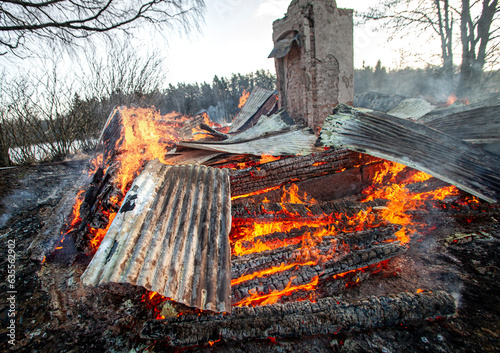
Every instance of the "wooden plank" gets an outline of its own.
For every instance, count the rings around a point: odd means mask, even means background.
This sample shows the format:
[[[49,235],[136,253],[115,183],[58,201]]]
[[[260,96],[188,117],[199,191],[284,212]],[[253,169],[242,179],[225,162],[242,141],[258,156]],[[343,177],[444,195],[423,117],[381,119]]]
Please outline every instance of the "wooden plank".
[[[480,148],[467,143],[422,124],[384,114],[374,115],[360,111],[346,105],[340,105],[334,110],[334,114],[326,119],[320,135],[321,143],[325,146],[345,147],[353,150],[400,163],[427,173],[456,186],[461,189],[489,202],[495,202],[499,200],[500,194],[500,157],[487,152]]]

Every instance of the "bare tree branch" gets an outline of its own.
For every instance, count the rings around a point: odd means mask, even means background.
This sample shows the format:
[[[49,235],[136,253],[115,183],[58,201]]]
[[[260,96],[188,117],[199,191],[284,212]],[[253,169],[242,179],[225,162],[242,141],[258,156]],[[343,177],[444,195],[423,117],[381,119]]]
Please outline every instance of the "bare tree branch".
[[[74,39],[91,37],[93,35],[119,30],[128,33],[135,27],[147,25],[174,27],[174,25],[187,30],[193,27],[198,27],[196,21],[201,18],[204,8],[204,0],[47,0],[39,2],[20,0],[7,0],[0,3],[0,44],[5,52],[14,52],[21,48],[29,50],[28,45],[29,40],[35,38],[42,38],[57,39],[64,43],[71,43]]]

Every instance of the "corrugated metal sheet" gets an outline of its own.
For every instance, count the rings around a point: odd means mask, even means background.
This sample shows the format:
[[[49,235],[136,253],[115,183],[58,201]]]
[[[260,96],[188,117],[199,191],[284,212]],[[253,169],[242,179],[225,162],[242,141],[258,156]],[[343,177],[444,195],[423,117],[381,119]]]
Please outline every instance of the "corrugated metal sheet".
[[[274,93],[274,91],[269,90],[256,86],[251,92],[245,104],[239,113],[235,118],[233,122],[229,131],[230,133],[238,131],[247,121],[253,117],[264,104]]]
[[[88,285],[96,285],[110,282],[127,283],[141,286],[189,306],[212,311],[231,312],[230,287],[230,249],[228,236],[231,225],[230,194],[229,173],[225,170],[196,165],[178,166],[166,166],[156,160],[148,163],[143,172],[136,178],[121,207],[94,257],[82,277],[83,282]]]
[[[387,114],[401,118],[406,119],[419,119],[430,112],[435,108],[429,102],[423,99],[412,98],[408,98],[403,101],[393,108],[387,112]]]
[[[304,155],[316,152],[320,150],[314,146],[317,138],[310,128],[296,125],[284,110],[280,110],[278,113],[268,117],[263,115],[256,125],[223,141],[206,142],[200,141],[181,141],[178,146],[237,154],[251,154],[259,156],[265,154],[276,156],[283,155]]]
[[[440,117],[426,123],[426,125],[436,129],[447,134],[471,143],[479,143],[483,144],[496,143],[500,142],[500,105],[495,106],[472,109]]]
[[[203,164],[213,158],[218,156],[222,154],[221,152],[217,152],[204,150],[192,150],[183,152],[168,158],[167,162],[168,164],[177,165],[199,164]]]

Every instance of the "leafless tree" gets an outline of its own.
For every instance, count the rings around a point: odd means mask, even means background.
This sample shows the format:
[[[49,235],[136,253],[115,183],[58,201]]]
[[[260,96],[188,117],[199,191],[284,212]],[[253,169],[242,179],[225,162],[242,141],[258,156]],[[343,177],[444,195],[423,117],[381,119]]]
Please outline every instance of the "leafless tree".
[[[9,52],[18,53],[23,49],[29,49],[38,40],[57,41],[63,43],[74,43],[76,39],[88,38],[97,34],[105,35],[117,30],[132,34],[134,28],[151,24],[157,27],[183,28],[188,30],[195,25],[204,9],[204,0],[37,0],[1,0],[0,5],[0,39],[1,55]]]
[[[387,29],[391,30],[392,36],[398,35],[403,36],[420,36],[425,35],[431,38],[438,38],[441,45],[441,56],[443,63],[443,70],[446,74],[450,74],[453,70],[453,26],[458,15],[454,12],[449,0],[385,0],[361,15],[366,20],[375,20],[382,21],[382,26]]]
[[[477,87],[481,80],[482,73],[487,60],[495,54],[500,44],[499,37],[500,39],[500,8],[498,0],[476,0],[472,2],[469,0],[462,0],[461,25],[462,62],[460,67],[461,77],[457,91],[458,96],[467,96],[473,88]]]
[[[431,38],[437,38],[440,42],[443,71],[447,76],[453,72],[453,47],[460,43],[462,44],[462,62],[460,66],[461,80],[457,90],[460,95],[467,95],[473,87],[478,84],[486,62],[495,59],[494,54],[500,45],[499,32],[500,11],[497,0],[436,0],[385,0],[360,16],[367,20],[375,20],[382,21],[384,27],[392,30],[394,35],[416,36],[427,35]]]

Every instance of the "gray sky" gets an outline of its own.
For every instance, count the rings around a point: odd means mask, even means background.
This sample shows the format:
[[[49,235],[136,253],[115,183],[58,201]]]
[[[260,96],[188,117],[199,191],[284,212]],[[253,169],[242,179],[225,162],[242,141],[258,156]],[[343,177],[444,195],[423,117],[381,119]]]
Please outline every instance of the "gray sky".
[[[204,24],[201,28],[202,33],[192,34],[187,38],[174,38],[164,47],[168,66],[167,81],[174,84],[178,82],[211,82],[214,75],[229,76],[233,73],[247,73],[260,69],[268,69],[274,73],[274,60],[266,58],[272,49],[272,22],[285,14],[291,0],[207,0],[207,11]],[[387,43],[385,34],[374,30],[376,23],[361,27],[356,27],[354,36],[355,54],[355,68],[361,68],[364,62],[373,67],[380,58],[384,66],[394,68],[401,66],[422,66],[426,64],[414,61],[407,51],[401,49],[409,50],[408,43],[412,43],[413,48],[424,45],[414,39],[398,40]],[[378,0],[336,0],[339,8],[350,8],[360,11],[366,10],[370,5],[375,5]]]
[[[274,73],[274,59],[267,58],[273,47],[272,36],[272,25],[273,21],[284,16],[291,0],[206,0],[207,9],[204,22],[200,26],[200,32],[193,31],[187,36],[167,33],[163,36],[153,31],[141,30],[140,38],[132,40],[132,45],[145,55],[158,52],[165,58],[166,84],[202,82],[212,82],[214,75],[229,77],[233,73],[245,74],[261,69],[269,70]],[[398,39],[387,43],[387,33],[375,31],[376,23],[372,22],[367,25],[354,28],[354,68],[361,68],[364,64],[374,67],[379,59],[387,68],[400,68],[409,66],[422,67],[428,64],[410,53],[439,52],[438,41],[433,42],[433,48],[427,43],[417,37],[412,38]],[[37,67],[47,67],[41,61],[16,59],[14,56],[0,57],[0,68],[10,76],[16,76],[17,72],[36,71]],[[338,7],[363,11],[378,3],[378,0],[337,0]],[[61,56],[56,55],[58,72],[70,72],[84,64],[75,57]],[[98,57],[106,55],[105,48],[100,48],[97,40],[96,52],[90,54]],[[434,60],[432,64],[439,64],[439,58],[427,56],[425,60]],[[43,55],[46,47],[42,47],[41,54]],[[84,62],[85,57],[78,54]]]

